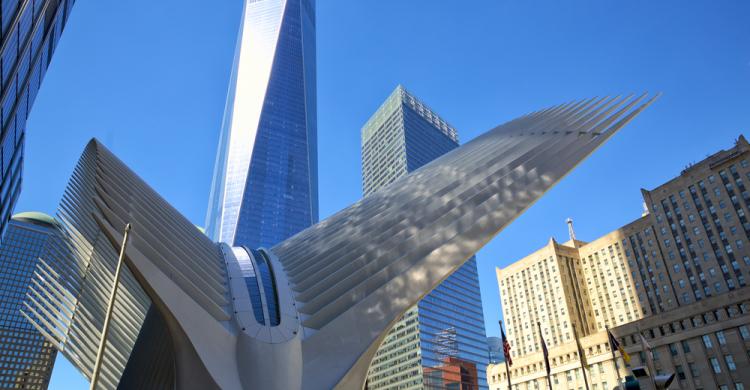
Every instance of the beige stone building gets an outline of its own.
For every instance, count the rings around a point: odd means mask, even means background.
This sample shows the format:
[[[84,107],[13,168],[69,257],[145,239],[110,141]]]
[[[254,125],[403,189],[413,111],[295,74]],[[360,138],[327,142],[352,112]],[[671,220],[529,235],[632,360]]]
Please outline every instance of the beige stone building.
[[[608,325],[633,357],[631,366],[646,365],[637,333],[639,327],[653,347],[656,373],[676,372],[677,376],[672,388],[693,389],[743,389],[750,384],[750,363],[748,348],[750,344],[750,288],[745,285],[750,269],[750,223],[747,218],[750,208],[750,194],[743,181],[750,180],[750,146],[742,135],[731,149],[719,152],[685,169],[679,176],[652,190],[642,190],[646,210],[640,218],[591,242],[577,241],[571,231],[571,240],[561,244],[552,239],[543,248],[497,272],[505,325],[514,361],[510,382],[518,389],[546,389],[547,385],[539,340],[538,322],[550,351],[553,389],[584,389],[583,374],[572,332],[575,326],[585,352],[590,389],[610,389],[617,385],[617,377],[605,330]],[[491,390],[508,389],[504,365],[489,366],[487,375]],[[629,371],[618,357],[622,377]]]

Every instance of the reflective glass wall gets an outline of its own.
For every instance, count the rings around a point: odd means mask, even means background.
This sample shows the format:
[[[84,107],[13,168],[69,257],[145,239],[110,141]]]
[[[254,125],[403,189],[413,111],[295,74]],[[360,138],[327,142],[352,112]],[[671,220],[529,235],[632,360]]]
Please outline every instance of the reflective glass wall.
[[[367,385],[368,389],[487,389],[486,370],[488,355],[476,262],[472,257],[461,267],[401,318],[386,337],[371,364]],[[458,147],[458,137],[455,129],[402,87],[398,86],[362,129],[363,188],[365,196],[389,185],[398,178]]]
[[[49,235],[54,229],[52,223],[42,220],[49,217],[19,220],[10,220],[0,252],[0,388],[47,389],[56,354],[56,350],[23,316],[20,311],[27,296],[28,287]]]
[[[75,0],[2,0],[0,8],[0,42],[0,122],[2,127],[0,143],[0,230],[4,231],[20,191],[23,159],[24,133],[29,112],[71,10]]]
[[[207,219],[207,234],[214,239],[236,246],[270,247],[318,221],[315,37],[315,6],[313,0],[262,0],[246,3],[230,87]]]

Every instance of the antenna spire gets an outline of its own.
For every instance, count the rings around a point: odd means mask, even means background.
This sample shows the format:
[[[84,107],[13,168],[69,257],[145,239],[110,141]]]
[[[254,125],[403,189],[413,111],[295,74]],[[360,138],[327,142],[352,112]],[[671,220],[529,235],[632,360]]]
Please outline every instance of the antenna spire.
[[[576,239],[575,234],[573,227],[573,221],[571,218],[567,218],[566,220],[567,226],[568,224],[568,229],[570,240],[575,242]]]

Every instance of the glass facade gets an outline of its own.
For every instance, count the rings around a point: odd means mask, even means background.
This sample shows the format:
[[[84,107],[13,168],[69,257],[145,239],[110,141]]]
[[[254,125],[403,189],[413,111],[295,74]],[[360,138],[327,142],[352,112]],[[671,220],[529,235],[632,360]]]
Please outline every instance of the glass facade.
[[[0,122],[2,126],[0,142],[0,231],[4,232],[21,188],[24,138],[27,117],[70,12],[75,0],[2,0],[0,8],[0,42]]]
[[[249,295],[255,319],[259,324],[272,327],[280,325],[281,314],[277,289],[274,274],[267,256],[262,251],[258,250],[249,249],[245,247],[233,247],[232,250],[235,257],[238,261]],[[264,307],[268,313],[264,313]]]
[[[262,300],[258,278],[255,267],[252,262],[248,253],[243,247],[233,247],[232,250],[238,261],[244,279],[252,305],[254,317],[259,324],[265,325],[265,316],[263,310]]]
[[[502,342],[499,337],[488,337],[487,341],[489,353],[489,364],[498,364],[504,362],[504,355],[503,351]]]
[[[37,265],[37,260],[41,255],[46,242],[55,225],[36,219],[24,219],[18,218],[10,221],[0,251],[0,315],[0,388],[47,389],[56,354],[56,350],[32,325],[20,312]]]
[[[206,221],[206,232],[211,238],[235,246],[270,247],[318,221],[315,41],[315,5],[313,0],[261,0],[246,2],[230,84]]]
[[[371,364],[367,385],[368,389],[487,389],[486,372],[489,357],[482,310],[476,262],[473,257],[462,266],[402,317],[387,335]],[[459,146],[456,130],[402,87],[398,86],[362,129],[363,190],[366,196],[390,184],[397,179]]]

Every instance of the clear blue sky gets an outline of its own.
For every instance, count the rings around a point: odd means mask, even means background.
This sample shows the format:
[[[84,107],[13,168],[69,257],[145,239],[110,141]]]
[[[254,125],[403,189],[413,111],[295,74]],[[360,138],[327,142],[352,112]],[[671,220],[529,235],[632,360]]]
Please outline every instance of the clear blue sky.
[[[610,1],[552,2],[396,0],[367,1],[318,0],[318,89],[321,217],[327,216],[361,197],[360,152],[360,127],[399,82],[452,123],[464,141],[521,114],[560,102],[597,95],[662,90],[664,96],[479,253],[478,260],[488,335],[498,335],[499,301],[494,269],[519,259],[544,244],[550,236],[566,239],[566,217],[574,217],[578,238],[587,241],[618,227],[641,215],[640,187],[651,188],[679,173],[684,166],[733,143],[733,139],[750,128],[750,3],[743,1]],[[16,211],[37,210],[53,213],[78,157],[89,138],[98,137],[179,210],[198,225],[203,224],[214,157],[242,1],[131,0],[127,1],[78,0],[34,107],[28,127],[24,189]],[[53,378],[52,389],[83,388],[87,385],[70,365],[59,359]]]

